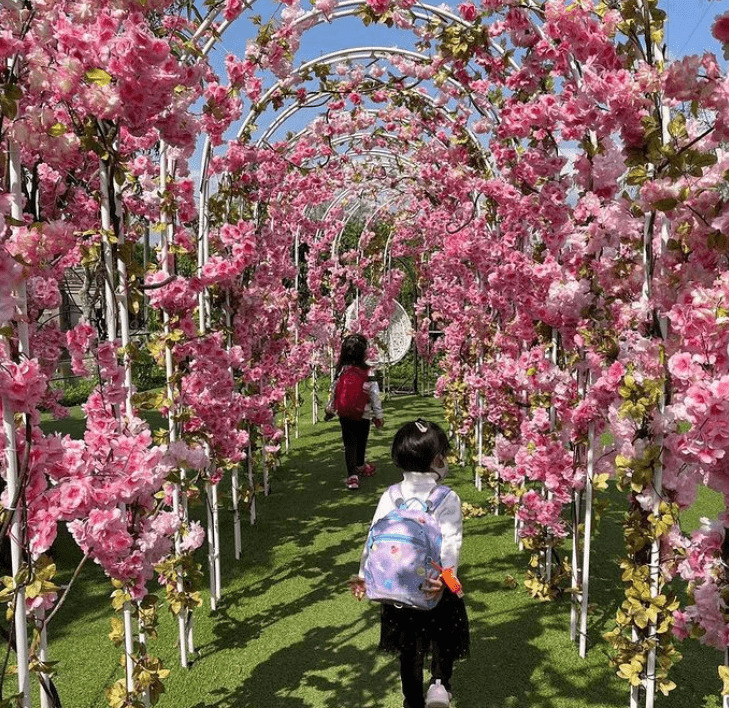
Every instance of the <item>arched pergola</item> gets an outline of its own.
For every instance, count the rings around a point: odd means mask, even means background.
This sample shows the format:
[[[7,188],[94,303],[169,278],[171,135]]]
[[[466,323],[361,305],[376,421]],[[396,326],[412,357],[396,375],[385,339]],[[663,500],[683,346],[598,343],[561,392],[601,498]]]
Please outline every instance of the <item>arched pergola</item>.
[[[492,489],[494,510],[511,509],[519,541],[534,553],[526,585],[537,598],[550,598],[565,585],[575,588],[571,636],[586,651],[591,503],[604,474],[627,492],[625,599],[610,640],[619,674],[630,682],[632,707],[670,690],[671,628],[698,630],[719,649],[729,611],[720,545],[681,533],[678,514],[704,482],[728,499],[721,421],[727,362],[725,317],[726,137],[721,71],[709,60],[667,67],[659,39],[663,19],[656,3],[641,0],[619,7],[547,2],[462,4],[458,10],[421,3],[320,2],[310,13],[288,6],[263,25],[245,54],[229,58],[227,86],[210,60],[238,25],[254,19],[255,3],[215,3],[204,17],[161,3],[123,5],[124,21],[100,0],[89,11],[65,0],[27,12],[10,0],[0,10],[15,39],[3,78],[1,134],[8,155],[1,172],[11,197],[0,200],[1,268],[12,276],[1,292],[4,465],[11,503],[14,576],[49,548],[58,523],[68,523],[82,548],[116,583],[123,622],[126,676],[118,690],[135,696],[147,656],[135,656],[133,619],[155,565],[165,565],[167,590],[177,618],[182,665],[194,648],[188,566],[193,540],[203,540],[186,511],[186,496],[199,486],[206,491],[211,603],[220,598],[217,485],[230,472],[236,496],[242,471],[253,522],[259,469],[265,490],[292,389],[325,362],[349,303],[361,294],[381,290],[381,304],[361,327],[370,335],[382,331],[405,276],[396,261],[413,262],[417,343],[423,351],[434,328],[443,371],[437,389],[479,489]],[[36,415],[64,339],[80,372],[84,355],[95,356],[101,380],[88,405],[88,436],[77,446],[41,434]],[[157,442],[136,411],[147,400],[134,393],[135,341],[129,324],[135,298],[147,297],[160,325],[149,346],[166,370],[167,386],[154,402],[167,416],[167,430]],[[93,328],[82,322],[66,337],[42,325],[65,268],[95,268],[105,309],[103,341],[93,343]],[[301,46],[314,31],[355,18],[412,35],[412,47],[352,46],[301,61]],[[693,606],[677,614],[669,582],[678,573],[721,608],[713,625]],[[380,218],[389,221],[386,243],[342,248],[344,229],[366,203],[365,232]],[[160,235],[157,272],[138,274],[133,247],[144,231]],[[26,615],[14,613],[21,693],[29,695]],[[677,556],[680,548],[699,548],[708,561],[692,576]],[[552,552],[571,536],[573,559],[570,577]],[[201,156],[197,205],[188,162]],[[98,527],[118,540],[116,555],[94,536]],[[73,23],[98,42],[74,43]],[[77,508],[63,504],[83,482]],[[162,526],[160,498],[170,507],[169,525]],[[236,497],[236,555],[242,550]],[[14,602],[25,607],[24,587],[17,587]],[[369,283],[368,269],[388,276]],[[134,78],[149,72],[149,86]]]

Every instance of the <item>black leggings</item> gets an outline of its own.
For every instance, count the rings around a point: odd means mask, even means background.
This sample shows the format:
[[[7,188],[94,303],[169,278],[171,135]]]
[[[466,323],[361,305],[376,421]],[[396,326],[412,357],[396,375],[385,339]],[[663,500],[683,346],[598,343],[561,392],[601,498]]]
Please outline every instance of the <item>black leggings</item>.
[[[405,701],[404,708],[424,708],[423,676],[425,649],[422,636],[410,647],[400,651],[400,667],[402,690]],[[434,642],[432,646],[431,675],[434,679],[440,679],[443,686],[450,691],[450,681],[453,673],[454,657],[450,655],[444,655],[438,644]]]
[[[364,465],[366,448],[370,429],[370,419],[355,420],[339,417],[340,422],[344,447],[345,462],[348,476],[357,475],[357,468]]]

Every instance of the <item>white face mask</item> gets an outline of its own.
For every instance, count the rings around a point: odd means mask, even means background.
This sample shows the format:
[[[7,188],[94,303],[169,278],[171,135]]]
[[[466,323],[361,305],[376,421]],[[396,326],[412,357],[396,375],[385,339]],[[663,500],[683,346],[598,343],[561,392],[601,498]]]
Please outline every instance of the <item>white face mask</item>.
[[[431,466],[431,471],[438,475],[438,482],[446,478],[448,474],[449,470],[448,461],[444,458],[440,467]]]

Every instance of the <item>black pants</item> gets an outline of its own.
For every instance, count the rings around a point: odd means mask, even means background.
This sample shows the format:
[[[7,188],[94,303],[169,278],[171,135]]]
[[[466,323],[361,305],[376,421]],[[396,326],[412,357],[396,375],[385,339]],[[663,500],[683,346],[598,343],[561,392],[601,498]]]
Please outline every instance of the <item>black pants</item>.
[[[364,466],[366,449],[371,423],[369,419],[356,420],[339,417],[340,421],[345,458],[346,467],[348,476],[356,475],[358,467]]]
[[[379,648],[385,652],[398,653],[400,660],[401,679],[405,708],[424,708],[423,683],[424,664],[428,653],[432,656],[430,669],[433,679],[439,679],[446,690],[451,691],[451,679],[455,660],[467,656],[469,652],[470,636],[468,618],[464,600],[446,589],[442,599],[433,610],[425,611],[383,604],[381,610],[381,634]]]
[[[404,697],[404,708],[424,708],[423,676],[425,648],[421,637],[410,647],[400,651],[400,668],[402,689]],[[431,674],[434,679],[439,679],[446,690],[450,691],[450,681],[453,673],[454,657],[444,653],[437,643],[432,644]]]

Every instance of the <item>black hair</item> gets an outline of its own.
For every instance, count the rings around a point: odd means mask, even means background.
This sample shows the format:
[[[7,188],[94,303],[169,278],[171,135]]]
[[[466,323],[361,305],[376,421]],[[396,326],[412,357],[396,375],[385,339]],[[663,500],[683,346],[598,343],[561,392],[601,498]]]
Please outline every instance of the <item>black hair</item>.
[[[338,374],[344,366],[349,365],[356,366],[363,369],[368,369],[366,362],[366,358],[368,346],[368,340],[363,334],[350,334],[343,339],[339,357],[336,367],[336,373]]]
[[[394,436],[391,451],[392,460],[397,467],[405,471],[426,472],[430,470],[433,460],[439,455],[446,455],[451,446],[446,434],[441,427],[434,423],[419,419],[402,426]]]

